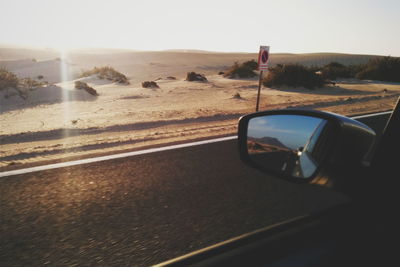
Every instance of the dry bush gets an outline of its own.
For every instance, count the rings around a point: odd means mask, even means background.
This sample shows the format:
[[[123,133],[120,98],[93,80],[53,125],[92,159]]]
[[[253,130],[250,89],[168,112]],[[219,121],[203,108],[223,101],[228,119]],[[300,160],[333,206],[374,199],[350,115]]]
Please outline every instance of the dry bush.
[[[75,84],[75,88],[80,90],[84,90],[90,94],[94,96],[98,96],[98,94],[96,90],[88,85],[87,83],[80,81],[76,81]]]
[[[324,66],[321,70],[321,74],[323,78],[328,79],[334,80],[338,78],[352,78],[374,80],[393,82],[400,82],[400,58],[396,57],[392,57],[375,57],[371,59],[365,64],[358,64],[346,66],[336,62],[332,62]]]
[[[19,82],[19,80],[17,76],[13,73],[3,68],[0,68],[0,90],[2,90],[10,88],[18,88]]]
[[[242,98],[239,92],[238,92],[232,96],[234,97],[232,98],[237,99],[242,99]]]
[[[41,82],[39,82],[33,79],[29,78],[22,78],[24,79],[19,79],[19,87],[23,88],[30,89],[36,88],[41,86],[45,83]]]
[[[338,78],[348,78],[352,77],[351,69],[348,67],[342,64],[336,62],[332,62],[322,67],[324,68],[321,69],[321,74],[324,79],[336,80]]]
[[[257,69],[257,62],[254,60],[250,60],[240,64],[236,62],[232,65],[228,71],[223,74],[224,77],[233,78],[251,78],[257,75],[254,71]]]
[[[356,78],[361,79],[377,80],[382,81],[396,82],[400,82],[400,57],[393,57],[387,56],[389,57],[377,58],[371,59],[364,67],[361,71],[356,74]]]
[[[142,87],[145,88],[159,88],[159,87],[156,82],[152,81],[146,81],[142,82]]]
[[[247,61],[243,63],[242,62],[242,66],[249,69],[255,71],[253,70],[257,70],[258,66],[258,63],[254,60],[251,60]]]
[[[277,87],[285,85],[291,87],[304,87],[310,89],[317,87],[322,87],[324,84],[324,80],[321,76],[317,74],[312,70],[302,65],[294,64],[290,64],[284,65],[278,64],[276,67],[270,68],[267,77],[264,78],[263,83],[264,85],[269,87],[273,86],[277,86]]]
[[[33,79],[29,78],[21,78],[23,79],[18,78],[15,74],[3,68],[0,68],[0,90],[3,90],[14,89],[19,96],[23,99],[27,99],[28,97],[29,90],[33,90],[46,84],[46,82],[39,82]],[[8,93],[4,96],[7,98],[9,97]]]
[[[91,70],[84,71],[81,73],[81,77],[87,77],[92,75],[96,75],[101,79],[105,79],[123,84],[129,84],[127,77],[123,74],[117,71],[113,68],[109,66],[104,66],[106,67],[96,67]]]
[[[194,73],[196,72],[188,72],[187,74],[186,81],[203,81],[201,82],[207,81],[207,77],[206,79],[205,75]]]

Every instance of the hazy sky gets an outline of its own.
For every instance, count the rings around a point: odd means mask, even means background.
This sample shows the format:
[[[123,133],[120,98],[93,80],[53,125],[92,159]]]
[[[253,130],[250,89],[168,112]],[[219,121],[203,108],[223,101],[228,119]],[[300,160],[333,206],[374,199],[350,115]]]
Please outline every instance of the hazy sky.
[[[0,0],[0,23],[1,27],[0,44],[12,44],[67,48],[72,47],[97,47],[124,48],[145,50],[184,49],[196,49],[218,51],[258,52],[259,45],[271,45],[271,53],[284,52],[297,53],[320,52],[335,52],[400,56],[400,0],[263,0],[245,0],[241,1],[231,0],[205,0],[199,1],[181,0],[9,0]]]
[[[249,122],[248,131],[248,135],[255,138],[272,137],[276,138],[286,146],[292,149],[297,149],[300,147],[304,147],[316,128],[323,120],[319,118],[300,116],[302,115],[275,115],[273,116],[259,117],[251,119]]]

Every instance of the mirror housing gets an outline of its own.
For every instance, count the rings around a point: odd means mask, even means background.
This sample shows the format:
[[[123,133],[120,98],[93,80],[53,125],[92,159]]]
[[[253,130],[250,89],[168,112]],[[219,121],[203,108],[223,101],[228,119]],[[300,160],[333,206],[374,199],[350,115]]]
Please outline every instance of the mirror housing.
[[[254,113],[240,117],[238,131],[238,142],[241,160],[248,165],[267,173],[295,182],[321,183],[321,177],[327,177],[327,174],[340,171],[344,173],[362,166],[368,166],[371,159],[376,136],[375,132],[363,123],[337,114],[313,110],[293,109],[282,109]]]

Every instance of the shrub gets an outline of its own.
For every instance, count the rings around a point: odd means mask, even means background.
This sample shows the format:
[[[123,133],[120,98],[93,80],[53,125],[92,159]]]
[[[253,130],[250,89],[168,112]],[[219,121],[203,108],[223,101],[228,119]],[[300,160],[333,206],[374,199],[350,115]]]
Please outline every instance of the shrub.
[[[3,68],[0,68],[0,90],[3,90],[9,88],[18,88],[19,80],[17,76],[14,73],[10,72]]]
[[[152,81],[146,81],[142,82],[142,87],[145,88],[159,88],[159,87],[156,82]]]
[[[308,67],[309,70],[315,73],[321,73],[321,68],[320,66],[312,65]]]
[[[38,75],[37,78],[38,79],[40,80],[44,78],[44,76],[42,75]]]
[[[107,66],[103,67],[96,67],[91,70],[83,71],[82,72],[80,77],[86,77],[97,74],[98,78],[103,79],[107,79],[111,81],[116,82],[123,84],[129,84],[127,77],[123,74],[117,71],[114,68]]]
[[[76,81],[75,84],[75,88],[80,90],[84,90],[90,94],[96,96],[98,96],[98,94],[96,90],[88,85],[87,83],[80,81]]]
[[[187,74],[186,81],[207,81],[207,79],[204,75],[195,73],[196,72],[188,72]]]
[[[278,87],[284,85],[292,87],[304,87],[310,89],[323,86],[324,82],[323,78],[312,70],[304,66],[296,64],[289,64],[285,65],[279,64],[276,67],[270,68],[267,77],[263,79],[263,84],[269,87],[274,86]]]
[[[243,63],[242,62],[242,66],[251,70],[257,70],[258,64],[255,60],[249,60],[251,61],[247,61]]]
[[[365,79],[385,81],[394,82],[400,82],[400,58],[396,58],[388,56],[389,57],[377,58],[372,59],[356,74],[356,78],[361,79]]]
[[[394,82],[400,82],[400,58],[388,57],[377,57],[372,59],[366,64],[358,64],[346,66],[336,62],[332,62],[324,66],[320,69],[321,75],[324,79],[334,80],[338,78],[350,78],[365,79],[385,81]]]
[[[43,85],[43,83],[30,78],[22,78],[24,79],[19,79],[19,86],[23,88],[27,88],[30,89],[38,87]]]
[[[84,89],[87,85],[88,87],[87,83],[80,81],[75,81],[75,88],[78,89]]]
[[[225,76],[223,77],[234,78],[250,78],[258,75],[253,71],[257,69],[257,64],[254,60],[250,60],[240,64],[237,62],[234,63],[227,72],[223,74]]]
[[[321,74],[324,79],[329,79],[334,80],[338,78],[348,78],[352,77],[352,73],[350,68],[343,65],[339,63],[335,62],[331,62],[323,67],[321,71]]]
[[[239,92],[238,92],[232,96],[234,97],[232,98],[237,99],[242,99],[242,98]]]
[[[357,73],[361,72],[365,68],[365,64],[355,64],[353,65],[349,65],[348,68],[350,75],[351,78],[356,78],[357,74]]]

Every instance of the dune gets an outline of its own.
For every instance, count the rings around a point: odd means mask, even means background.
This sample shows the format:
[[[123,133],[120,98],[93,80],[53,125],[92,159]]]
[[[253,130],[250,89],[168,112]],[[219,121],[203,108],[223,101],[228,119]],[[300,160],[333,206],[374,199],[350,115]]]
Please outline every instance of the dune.
[[[20,97],[17,91],[12,89],[8,90],[0,91],[0,99],[1,113],[6,113],[15,110],[27,109],[31,109],[40,106],[51,106],[56,104],[69,102],[74,101],[93,101],[96,99],[92,96],[91,96],[86,92],[81,90],[77,90],[73,88],[73,84],[71,82],[62,84],[44,86],[32,89],[31,88],[27,94],[27,97],[25,98]]]
[[[52,60],[40,61],[24,60],[10,61],[4,62],[0,62],[0,66],[14,73],[21,78],[28,78],[37,79],[38,76],[43,76],[42,80],[51,83],[58,83],[62,81],[63,77],[62,69],[66,67],[62,65],[66,65],[68,69],[71,73],[68,74],[73,77],[78,75],[78,72],[69,66],[67,66],[71,63],[63,62],[57,58]]]
[[[31,48],[27,47],[7,46],[0,46],[0,61],[17,60],[24,60],[28,59],[30,60],[34,59],[40,61],[46,60],[50,60],[56,58],[60,56],[60,52],[54,49],[50,48]]]

